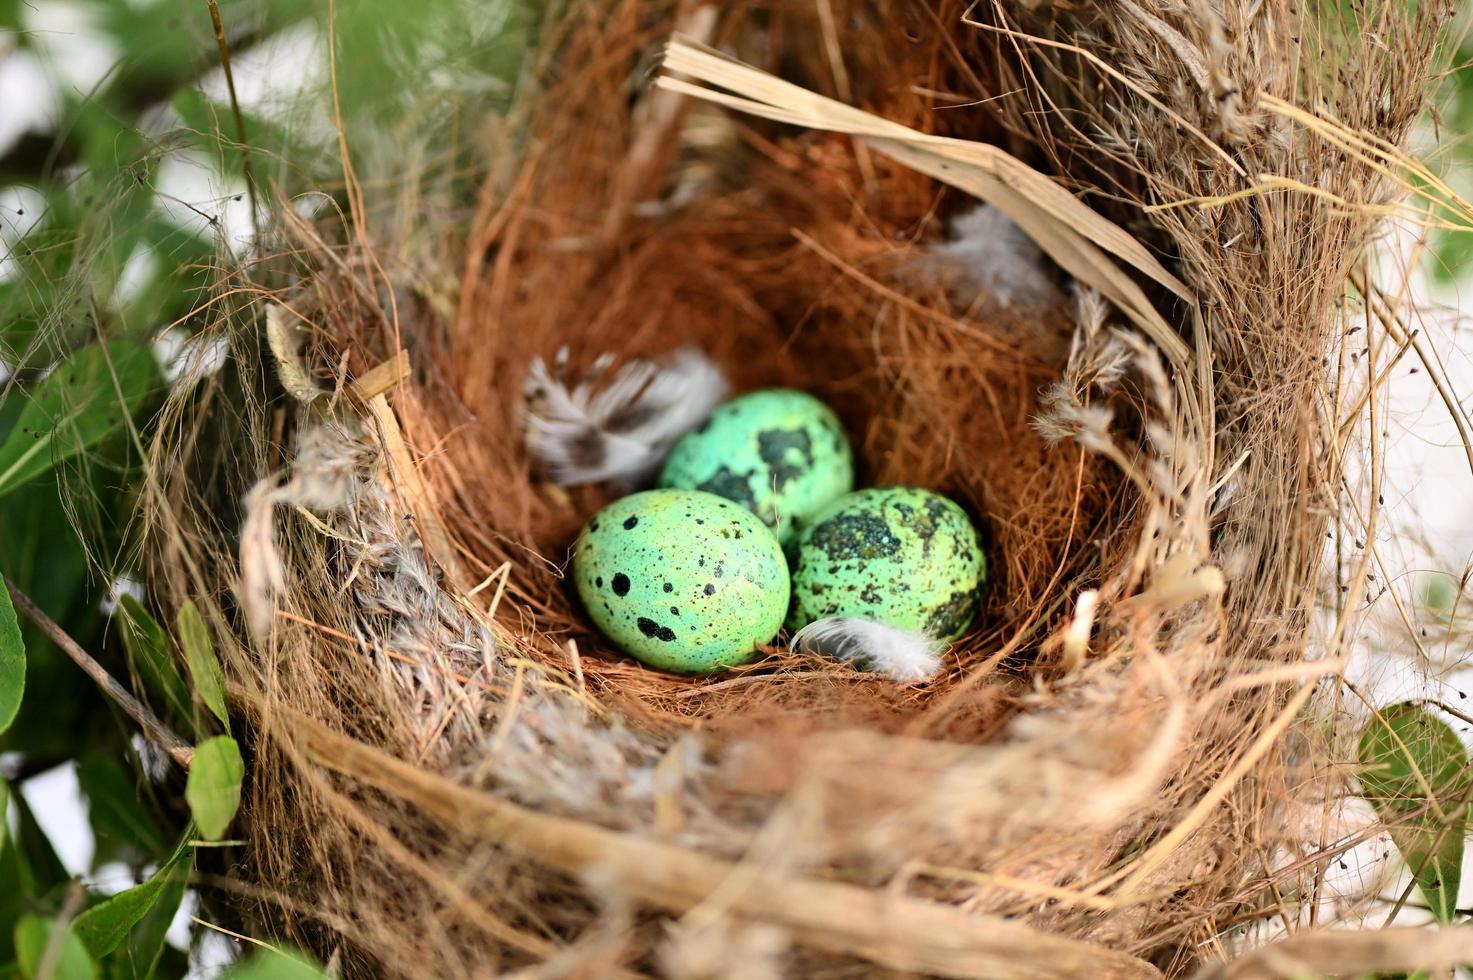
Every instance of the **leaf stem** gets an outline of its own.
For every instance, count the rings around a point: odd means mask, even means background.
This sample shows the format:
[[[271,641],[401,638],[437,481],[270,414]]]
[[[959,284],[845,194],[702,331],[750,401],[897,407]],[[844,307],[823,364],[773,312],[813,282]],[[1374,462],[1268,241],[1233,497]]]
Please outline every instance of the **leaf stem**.
[[[5,581],[14,605],[59,647],[113,699],[140,727],[147,738],[161,748],[183,768],[188,769],[192,763],[194,751],[190,745],[166,726],[48,616],[23,592],[12,581]]]

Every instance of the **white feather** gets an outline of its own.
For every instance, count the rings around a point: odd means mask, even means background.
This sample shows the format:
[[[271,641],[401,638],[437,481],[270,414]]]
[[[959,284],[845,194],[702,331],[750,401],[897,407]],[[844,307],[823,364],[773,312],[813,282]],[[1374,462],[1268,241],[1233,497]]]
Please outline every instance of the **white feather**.
[[[828,617],[811,623],[796,632],[789,641],[790,648],[848,661],[867,669],[886,674],[900,683],[916,683],[932,676],[940,669],[940,656],[945,644],[931,636],[855,617]]]
[[[526,398],[525,429],[528,449],[559,485],[572,486],[617,479],[635,485],[649,481],[677,439],[704,421],[725,396],[729,386],[718,368],[705,354],[693,348],[681,348],[661,361],[631,360],[604,381],[613,356],[602,355],[587,374],[570,388],[565,377],[567,349],[560,350],[551,372],[540,357],[533,361],[523,390]]]
[[[955,216],[950,223],[950,240],[933,245],[929,250],[930,266],[947,274],[955,303],[969,307],[982,297],[1001,308],[1045,308],[1061,303],[1063,296],[1047,272],[1048,264],[1037,244],[1002,212],[990,205],[984,204]]]

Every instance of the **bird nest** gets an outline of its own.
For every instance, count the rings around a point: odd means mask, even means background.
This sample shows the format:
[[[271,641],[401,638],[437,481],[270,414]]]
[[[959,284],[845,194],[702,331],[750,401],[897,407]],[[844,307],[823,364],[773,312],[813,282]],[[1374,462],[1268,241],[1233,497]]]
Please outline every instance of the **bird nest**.
[[[1225,927],[1294,887],[1300,806],[1336,795],[1335,746],[1301,723],[1321,672],[1307,641],[1319,604],[1322,545],[1340,499],[1342,456],[1322,407],[1349,282],[1398,187],[1385,161],[1422,110],[1443,11],[1438,5],[1136,2],[892,5],[852,0],[697,7],[658,0],[591,0],[548,22],[517,106],[472,145],[478,192],[434,196],[453,181],[346,182],[346,222],[314,225],[281,208],[282,259],[251,272],[255,303],[229,306],[232,369],[208,390],[181,397],[159,439],[153,582],[232,628],[223,652],[234,710],[252,736],[234,903],[248,926],[316,949],[352,976],[860,976],[888,970],[971,977],[1143,977],[1189,972],[1219,955]],[[814,392],[837,410],[854,444],[863,482],[922,485],[951,495],[980,519],[992,576],[977,622],[927,683],[908,684],[775,646],[751,664],[711,678],[664,675],[622,657],[589,627],[564,576],[579,525],[626,486],[559,487],[526,451],[524,384],[536,358],[553,359],[569,378],[690,347],[705,352],[736,390],[785,385]]]

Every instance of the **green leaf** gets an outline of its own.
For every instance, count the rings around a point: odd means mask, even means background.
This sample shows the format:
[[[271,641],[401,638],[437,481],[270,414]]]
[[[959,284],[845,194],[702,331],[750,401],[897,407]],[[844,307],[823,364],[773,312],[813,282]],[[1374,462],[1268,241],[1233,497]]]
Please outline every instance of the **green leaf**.
[[[1442,621],[1448,621],[1455,613],[1463,594],[1457,578],[1445,573],[1437,572],[1429,574],[1424,580],[1421,591],[1423,604],[1427,611]]]
[[[179,670],[171,649],[168,637],[162,628],[132,596],[124,595],[120,601],[122,635],[125,648],[136,669],[148,687],[162,697],[178,716],[185,719],[192,719],[194,714],[187,684]]]
[[[37,821],[23,793],[16,792],[11,794],[17,811],[15,843],[34,884],[34,895],[42,895],[70,881],[71,877],[57,855],[54,848]]]
[[[182,980],[193,975],[189,953],[165,943],[153,967],[153,973],[145,977],[141,975],[137,976],[124,972],[114,957],[115,971],[110,980]]]
[[[147,347],[129,341],[115,341],[105,345],[92,345],[75,353],[29,393],[30,398],[4,443],[0,443],[0,496],[53,469],[56,464],[80,453],[123,426],[125,415],[131,415],[154,386],[157,374],[152,353]]]
[[[33,882],[15,843],[8,835],[8,818],[10,791],[8,783],[0,780],[0,960],[13,959],[14,952],[13,943],[14,927],[22,914],[26,912],[34,896]]]
[[[495,6],[500,16],[487,18],[484,6],[438,2],[407,4],[393,0],[358,0],[339,9],[330,34],[336,46],[340,76],[354,78],[354,85],[342,91],[342,111],[352,134],[353,123],[375,121],[380,125],[429,111],[442,112],[453,109],[454,100],[442,96],[429,106],[420,101],[445,90],[442,78],[447,75],[476,90],[478,101],[503,104],[512,94],[514,81],[531,45],[530,32],[539,3],[503,3]]]
[[[111,959],[113,976],[122,980],[147,980],[155,974],[165,950],[166,934],[180,906],[188,885],[188,867],[186,862],[180,861],[172,864],[167,868],[165,881],[151,909],[133,928],[126,940],[116,951]]]
[[[181,849],[145,882],[112,896],[81,913],[72,924],[72,929],[92,956],[99,959],[114,951],[155,906],[170,884],[173,871],[185,850]]]
[[[105,839],[126,842],[147,857],[156,857],[165,850],[165,841],[144,803],[138,782],[118,762],[105,756],[89,755],[78,761],[77,776],[81,788],[88,798],[90,822],[100,842]]]
[[[199,697],[229,731],[229,717],[226,704],[223,674],[205,622],[194,602],[188,599],[179,611],[177,622],[180,638]]]
[[[73,930],[61,926],[53,919],[28,915],[21,918],[14,931],[16,952],[22,975],[28,978],[46,977],[50,980],[95,980],[98,976],[97,966]]]
[[[244,766],[237,742],[229,736],[219,736],[197,744],[186,785],[186,797],[203,838],[216,841],[223,837],[239,806]]]
[[[0,574],[0,734],[8,729],[19,711],[25,684],[26,670],[26,659],[20,628],[4,577]]]
[[[1452,923],[1456,910],[1468,817],[1469,789],[1473,782],[1467,751],[1449,726],[1415,703],[1400,703],[1383,710],[1364,729],[1358,747],[1363,793],[1383,820],[1433,914],[1443,923]]]
[[[267,949],[234,966],[224,974],[224,980],[327,980],[329,975],[304,956],[293,951]]]
[[[69,523],[69,509],[57,505],[63,494],[70,503],[80,506],[76,487],[63,488],[56,479],[38,479],[0,500],[0,569],[36,603],[84,647],[97,647],[98,605],[88,594],[88,563],[75,530]],[[78,667],[29,621],[21,622],[27,658],[26,692],[18,715],[9,730],[0,736],[0,752],[19,751],[34,759],[65,757],[73,753],[78,741],[103,728],[118,728],[102,694]],[[93,538],[93,547],[100,553],[115,553],[116,545]],[[0,930],[0,941],[9,944],[9,927]],[[6,407],[21,408],[21,398],[13,398]]]

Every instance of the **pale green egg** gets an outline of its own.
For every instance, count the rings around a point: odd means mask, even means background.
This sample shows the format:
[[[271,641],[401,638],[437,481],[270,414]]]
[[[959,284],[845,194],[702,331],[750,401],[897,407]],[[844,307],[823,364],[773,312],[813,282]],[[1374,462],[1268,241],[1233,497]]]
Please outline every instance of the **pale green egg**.
[[[919,488],[885,487],[858,491],[837,499],[815,516],[798,537],[792,580],[792,607],[786,624],[794,631],[820,618],[836,616],[856,617],[949,640],[960,636],[971,623],[986,576],[986,563],[975,527],[960,506],[941,495]]]
[[[743,505],[774,530],[785,546],[805,520],[831,501],[853,489],[854,476],[853,454],[840,422],[832,410],[811,395],[791,389],[767,389],[738,397],[718,407],[705,423],[679,441],[668,456],[659,479],[659,486],[708,491]]]
[[[782,549],[772,531],[746,509],[714,494],[692,490],[657,489],[626,496],[607,506],[586,524],[575,545],[571,569],[578,594],[593,624],[620,649],[652,667],[683,673],[709,673],[754,659],[757,645],[769,642],[779,630],[789,603],[789,573]]]

